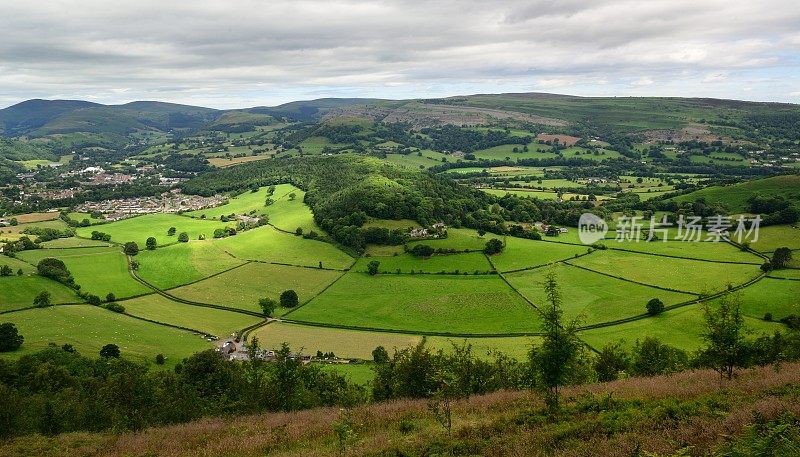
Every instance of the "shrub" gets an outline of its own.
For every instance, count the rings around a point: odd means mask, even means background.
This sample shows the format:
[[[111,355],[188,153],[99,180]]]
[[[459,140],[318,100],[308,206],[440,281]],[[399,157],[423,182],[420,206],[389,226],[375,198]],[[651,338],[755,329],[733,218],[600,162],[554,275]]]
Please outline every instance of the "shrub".
[[[661,300],[657,298],[652,298],[654,299],[649,300],[646,306],[647,312],[651,315],[655,315],[659,314],[664,311],[664,305]]]

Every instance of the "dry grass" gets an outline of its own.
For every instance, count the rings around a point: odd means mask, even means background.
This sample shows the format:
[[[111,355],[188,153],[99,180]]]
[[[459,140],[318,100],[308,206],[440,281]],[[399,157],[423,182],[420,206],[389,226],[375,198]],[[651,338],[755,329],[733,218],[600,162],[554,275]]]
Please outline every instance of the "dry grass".
[[[779,387],[800,384],[800,364],[784,364],[780,370],[766,367],[743,371],[732,381],[722,381],[715,372],[708,370],[686,372],[664,377],[627,379],[608,383],[567,388],[563,391],[570,414],[568,421],[556,422],[535,420],[519,425],[520,418],[541,415],[543,403],[535,393],[503,391],[473,398],[455,404],[453,436],[449,438],[428,412],[426,401],[405,400],[358,407],[351,412],[358,438],[344,455],[364,455],[399,449],[408,456],[430,452],[431,443],[478,443],[480,454],[503,456],[561,455],[565,456],[632,455],[637,449],[666,454],[690,445],[693,455],[707,455],[728,437],[738,435],[758,414],[769,420],[787,411],[800,415],[797,393],[781,394]],[[178,456],[191,455],[214,456],[329,456],[340,455],[331,425],[341,417],[338,408],[321,408],[308,411],[206,419],[195,422],[118,435],[77,433],[61,435],[54,438],[30,437],[17,439],[0,446],[0,456],[29,455],[40,457],[56,455],[109,456]],[[609,416],[603,417],[598,411],[586,412],[577,407],[588,398],[610,398],[619,403],[635,402],[621,415],[653,410],[656,416],[634,421],[623,428],[609,432]],[[719,403],[724,405],[714,411],[674,418],[669,413],[673,407],[677,411],[696,402],[703,405]],[[413,432],[404,434],[399,424],[412,424]]]
[[[25,223],[40,222],[45,221],[54,220],[59,218],[60,213],[56,211],[54,212],[46,212],[30,213],[13,216],[21,224]]]

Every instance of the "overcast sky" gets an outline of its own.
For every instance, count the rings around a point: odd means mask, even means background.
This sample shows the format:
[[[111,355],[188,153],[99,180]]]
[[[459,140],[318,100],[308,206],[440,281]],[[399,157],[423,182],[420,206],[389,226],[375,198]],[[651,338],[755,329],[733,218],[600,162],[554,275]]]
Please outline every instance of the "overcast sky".
[[[31,98],[69,98],[115,104],[135,100],[158,100],[223,108],[271,105],[293,100],[326,97],[418,98],[464,94],[535,91],[587,95],[697,96],[800,103],[800,2],[789,0],[663,0],[629,1],[604,0],[456,1],[147,1],[37,1],[0,0],[0,108]]]

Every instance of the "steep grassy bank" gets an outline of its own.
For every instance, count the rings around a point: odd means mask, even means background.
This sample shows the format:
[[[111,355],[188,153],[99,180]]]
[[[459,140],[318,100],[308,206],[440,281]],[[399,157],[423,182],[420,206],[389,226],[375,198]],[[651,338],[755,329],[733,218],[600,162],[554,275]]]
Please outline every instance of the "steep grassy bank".
[[[542,400],[531,392],[499,392],[459,402],[452,406],[453,427],[450,435],[435,419],[425,401],[397,401],[344,410],[325,408],[293,413],[246,416],[233,419],[213,419],[119,435],[80,433],[62,435],[51,438],[32,436],[0,444],[0,456],[34,455],[41,457],[62,455],[103,456],[170,456],[189,455],[222,456],[300,455],[304,456],[531,455],[659,455],[794,455],[800,447],[800,363],[742,371],[734,381],[721,381],[715,372],[704,370],[652,378],[638,378],[565,389],[564,413],[558,418],[547,417]]]

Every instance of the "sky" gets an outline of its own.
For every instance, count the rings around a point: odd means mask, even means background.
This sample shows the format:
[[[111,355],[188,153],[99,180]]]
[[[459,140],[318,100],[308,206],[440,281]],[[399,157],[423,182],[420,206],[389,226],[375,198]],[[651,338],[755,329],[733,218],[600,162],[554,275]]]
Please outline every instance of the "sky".
[[[800,2],[789,0],[664,0],[630,1],[605,0],[451,1],[318,1],[192,0],[38,1],[0,0],[0,108],[33,98],[86,100],[109,104],[141,100],[156,100],[220,108],[242,108],[324,97],[425,98],[479,93],[544,92],[589,96],[664,96],[707,97],[800,103]]]

